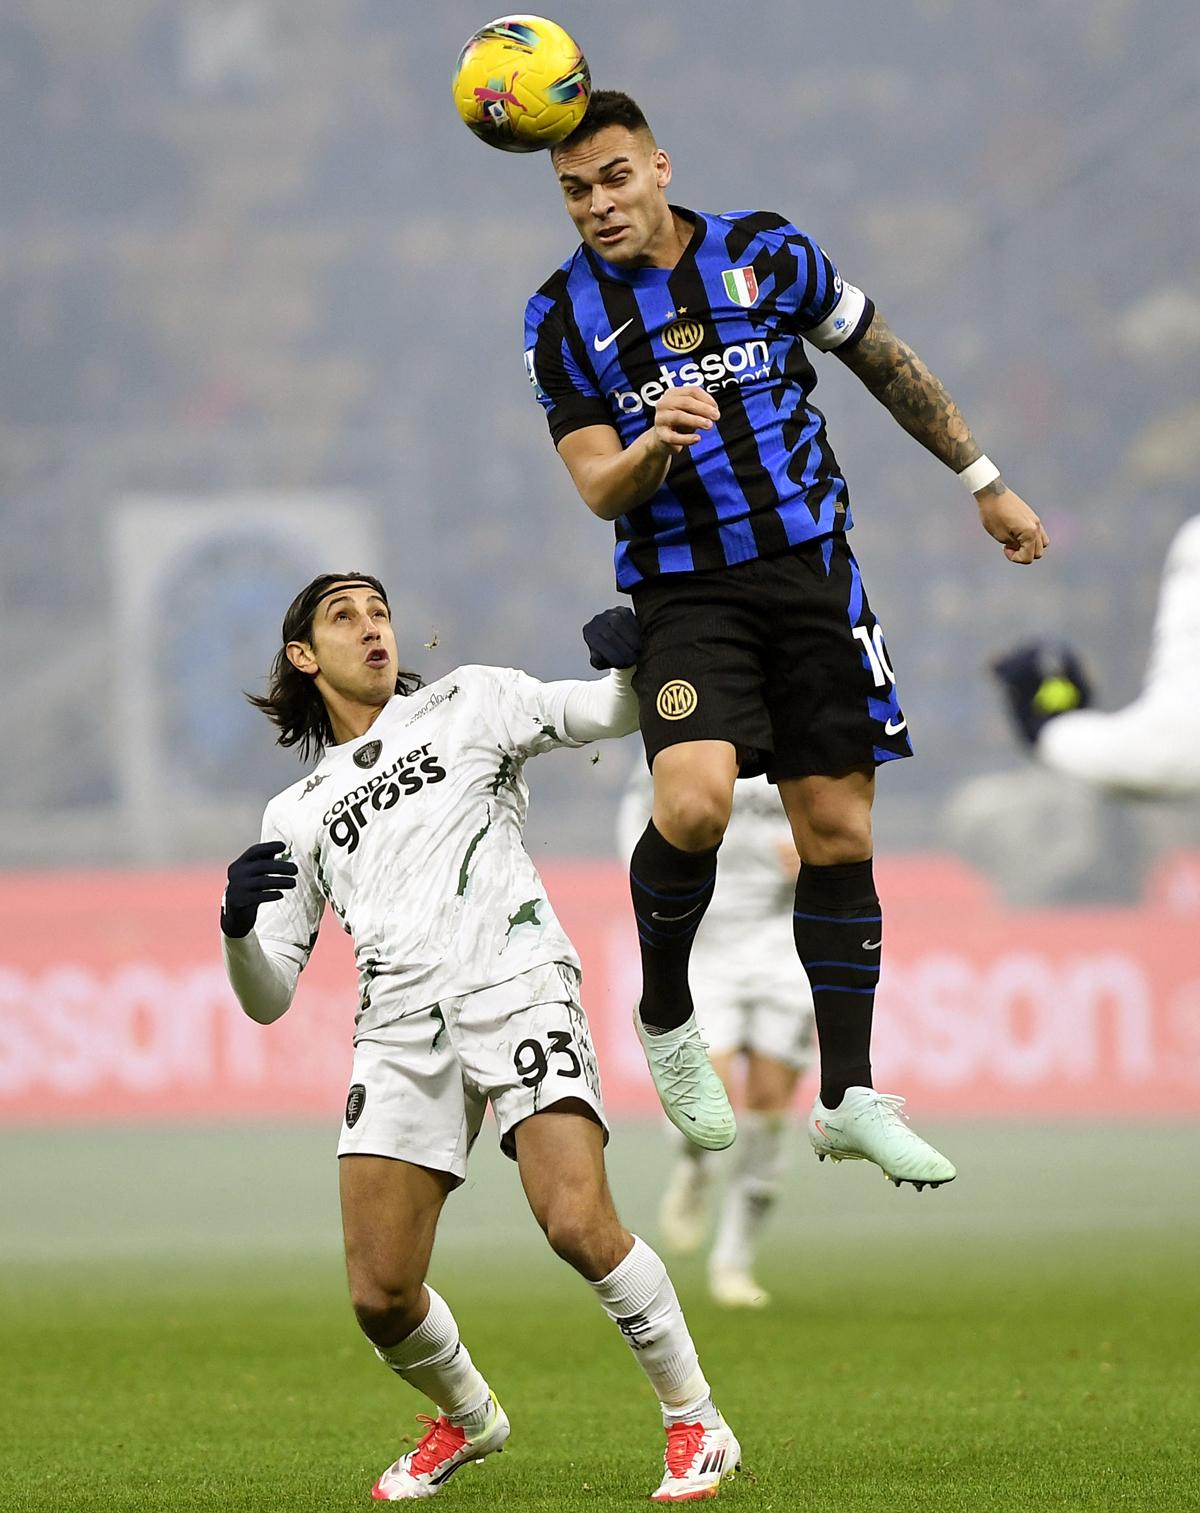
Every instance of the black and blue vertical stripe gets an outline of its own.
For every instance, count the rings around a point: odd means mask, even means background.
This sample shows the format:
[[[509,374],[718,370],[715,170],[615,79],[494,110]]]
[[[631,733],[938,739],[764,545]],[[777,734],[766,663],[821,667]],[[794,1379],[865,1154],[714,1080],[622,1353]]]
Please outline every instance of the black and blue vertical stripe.
[[[666,481],[652,499],[616,522],[616,574],[621,589],[662,574],[709,570],[782,553],[795,545],[841,532],[850,526],[847,487],[826,435],[824,418],[808,398],[817,381],[801,335],[831,316],[841,285],[834,265],[818,245],[776,213],[748,212],[715,216],[682,212],[696,224],[692,240],[676,268],[620,270],[581,246],[530,300],[526,313],[527,362],[556,443],[586,425],[612,425],[627,446],[653,424],[653,406],[668,387],[696,383],[713,393],[722,412],[718,425],[677,458]],[[874,313],[868,301],[854,340]]]

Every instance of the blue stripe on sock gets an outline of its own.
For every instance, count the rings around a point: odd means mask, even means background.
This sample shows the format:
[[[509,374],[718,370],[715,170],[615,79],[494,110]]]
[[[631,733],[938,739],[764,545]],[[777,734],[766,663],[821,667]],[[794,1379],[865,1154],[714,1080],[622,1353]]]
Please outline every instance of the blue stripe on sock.
[[[831,914],[812,914],[794,910],[792,914],[794,918],[820,921],[828,923],[862,923],[866,922],[877,923],[881,922],[881,916],[854,916],[850,917]]]
[[[811,984],[811,991],[815,993],[821,991],[860,994],[872,994],[876,991],[874,987],[858,988],[827,984]]]
[[[685,901],[697,897],[711,887],[715,878],[715,869],[707,881],[699,888],[693,892],[685,893],[663,893],[650,888],[646,885],[630,871],[630,877],[637,887],[653,897],[673,901]]]
[[[880,968],[879,964],[870,964],[840,961],[813,961],[804,963],[806,968],[817,968],[834,967],[865,971],[878,972]]]

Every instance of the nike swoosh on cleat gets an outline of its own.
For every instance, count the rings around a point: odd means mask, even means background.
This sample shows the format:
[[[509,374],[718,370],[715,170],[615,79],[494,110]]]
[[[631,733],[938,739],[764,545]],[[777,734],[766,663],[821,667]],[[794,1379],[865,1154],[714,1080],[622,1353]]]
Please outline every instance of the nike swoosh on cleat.
[[[688,917],[704,906],[703,900],[681,915],[675,916],[668,916],[652,911],[652,919],[664,922],[678,922]]]
[[[606,350],[633,321],[632,317],[620,327],[610,333],[603,341],[598,334],[593,337],[594,350],[598,353]]]

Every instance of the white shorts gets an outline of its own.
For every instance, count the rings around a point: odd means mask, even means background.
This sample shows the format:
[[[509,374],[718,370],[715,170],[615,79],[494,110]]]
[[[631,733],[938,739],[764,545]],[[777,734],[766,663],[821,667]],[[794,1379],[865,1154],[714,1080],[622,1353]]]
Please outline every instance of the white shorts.
[[[812,1063],[814,1047],[814,1023],[812,997],[807,978],[794,950],[789,928],[781,932],[778,921],[768,921],[760,930],[748,929],[733,937],[718,929],[706,937],[702,926],[691,956],[689,978],[698,1027],[712,1055],[749,1051],[772,1058],[802,1072]]]
[[[579,973],[572,967],[556,964],[535,968],[504,983],[407,1014],[356,1043],[349,1092],[337,1154],[371,1154],[401,1160],[448,1173],[461,1182],[489,1100],[492,1104],[503,1152],[515,1159],[513,1131],[522,1120],[565,1099],[578,1099],[590,1108],[607,1136],[598,1069],[588,1024],[579,1003]]]

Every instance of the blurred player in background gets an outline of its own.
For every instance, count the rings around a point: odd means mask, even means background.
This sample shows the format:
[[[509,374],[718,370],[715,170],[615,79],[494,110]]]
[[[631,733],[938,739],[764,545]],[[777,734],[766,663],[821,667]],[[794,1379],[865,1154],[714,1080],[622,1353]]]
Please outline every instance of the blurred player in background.
[[[759,211],[712,215],[672,206],[665,197],[673,172],[638,106],[624,93],[596,91],[580,126],[550,153],[566,206],[583,243],[528,301],[525,360],[559,453],[588,508],[616,526],[616,582],[632,596],[646,646],[635,681],[654,788],[653,815],[632,855],[631,885],[641,944],[644,986],[637,1023],[667,1116],[699,1144],[718,1149],[735,1138],[732,1111],[697,1030],[687,978],[691,944],[712,892],[736,777],[762,771],[778,786],[801,862],[794,895],[794,944],[812,982],[821,1059],[821,1090],[808,1123],[819,1155],[875,1161],[895,1182],[942,1183],[955,1177],[954,1166],[907,1127],[898,1098],[873,1091],[870,1057],[871,1017],[882,939],[880,906],[873,879],[871,814],[877,765],[912,754],[890,662],[846,535],[850,522],[847,487],[810,394],[816,380],[803,343],[835,353],[910,434],[955,472],[977,503],[982,526],[1017,564],[1038,559],[1049,541],[1034,511],[1003,483],[944,387],[816,243],[777,213]]]
[[[1105,713],[1090,709],[1091,691],[1080,657],[1071,649],[1047,640],[1026,645],[995,662],[993,670],[1006,691],[1010,712],[1020,736],[1048,767],[1101,788],[1133,796],[1182,797],[1200,794],[1200,516],[1187,520],[1173,540],[1165,564],[1145,683],[1137,699],[1121,711]]]
[[[716,1165],[726,1166],[727,1180],[708,1266],[708,1286],[713,1299],[724,1307],[763,1307],[770,1299],[753,1275],[761,1229],[781,1190],[790,1126],[790,1110],[798,1079],[811,1063],[813,1031],[812,997],[794,951],[790,927],[798,862],[789,826],[774,790],[762,775],[738,783],[717,883],[693,950],[690,973],[697,1024],[714,1067],[733,1101],[740,1073],[739,1138],[729,1158],[706,1151],[672,1129],[677,1160],[660,1209],[660,1224],[667,1246],[684,1255],[700,1248],[707,1230],[710,1191]],[[635,765],[618,814],[618,847],[627,858],[645,829],[652,807],[654,785],[643,763]]]
[[[451,1309],[425,1282],[440,1209],[465,1176],[467,1159],[490,1101],[504,1153],[517,1162],[529,1205],[556,1252],[580,1272],[626,1339],[661,1402],[668,1449],[658,1500],[712,1495],[740,1458],[737,1442],[715,1408],[671,1282],[658,1255],[621,1225],[609,1194],[602,1155],[607,1136],[591,1034],[579,1003],[579,964],[522,843],[528,798],[523,765],[534,754],[633,731],[637,717],[627,669],[597,681],[542,683],[514,669],[465,666],[427,687],[399,667],[387,596],[376,578],[355,574],[317,577],[288,608],[268,695],[252,700],[278,726],[280,744],[320,755],[314,771],[268,803],[260,840],[231,865],[220,917],[227,974],[246,1014],[267,1025],[286,1012],[315,941],[326,903],[353,938],[361,983],[351,1085],[337,1154],[350,1295],[360,1326],[384,1363],[438,1406],[425,1436],[381,1475],[371,1494],[379,1501],[432,1497],[459,1467],[504,1447],[509,1421],[462,1342]],[[590,621],[584,638],[601,637],[610,659],[637,643],[630,610],[619,608]]]

